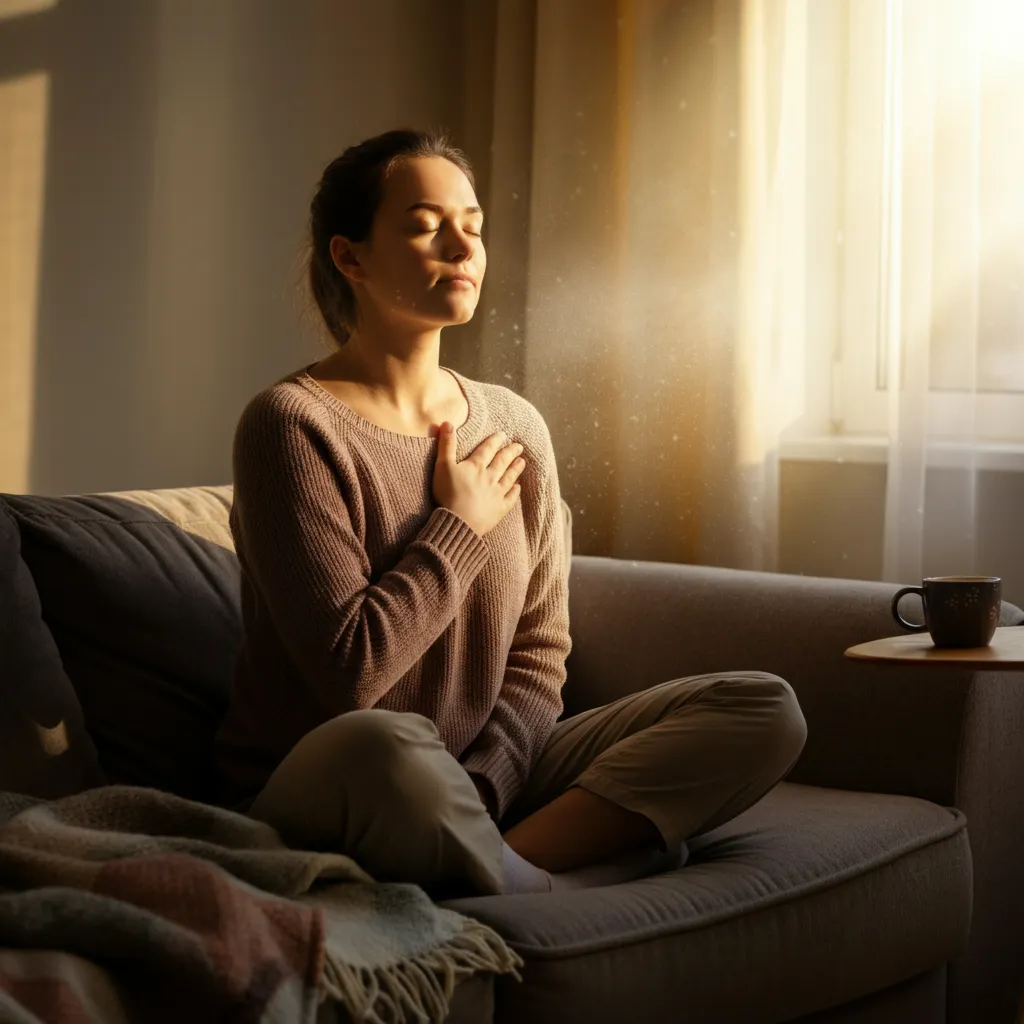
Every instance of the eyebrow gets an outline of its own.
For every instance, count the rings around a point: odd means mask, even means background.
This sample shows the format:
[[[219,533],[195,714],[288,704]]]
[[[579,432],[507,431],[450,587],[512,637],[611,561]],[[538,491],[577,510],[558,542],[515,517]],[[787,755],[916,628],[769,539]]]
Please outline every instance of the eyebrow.
[[[408,207],[406,212],[410,212],[417,209],[425,209],[442,215],[444,211],[440,205],[424,202],[417,202]],[[482,209],[477,206],[469,206],[464,208],[463,212],[471,214],[476,213],[483,213]]]

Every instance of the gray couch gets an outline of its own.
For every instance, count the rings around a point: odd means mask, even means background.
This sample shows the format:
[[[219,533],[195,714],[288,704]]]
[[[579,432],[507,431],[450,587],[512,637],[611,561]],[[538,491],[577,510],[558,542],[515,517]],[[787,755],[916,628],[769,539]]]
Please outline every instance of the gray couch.
[[[565,694],[567,715],[666,679],[716,670],[763,669],[785,676],[799,696],[810,729],[805,751],[791,775],[751,809],[713,832],[691,839],[684,868],[629,884],[561,894],[459,899],[448,905],[495,926],[525,958],[524,982],[478,976],[458,987],[449,1020],[463,1022],[735,1022],[1012,1024],[1024,975],[1024,674],[878,666],[843,659],[846,646],[895,632],[888,610],[893,584],[820,579],[571,555],[570,612],[573,646]],[[54,797],[105,780],[151,785],[202,800],[209,794],[211,738],[223,711],[240,630],[237,563],[226,524],[232,489],[222,486],[65,497],[0,495],[0,522],[7,530],[7,555],[0,542],[0,621],[17,624],[22,644],[16,673],[0,676],[0,785]],[[79,761],[35,763],[13,733],[27,706],[38,722],[60,712]],[[30,689],[27,681],[44,661],[58,659],[69,686]],[[1024,624],[1022,610],[1005,604],[1002,624]]]

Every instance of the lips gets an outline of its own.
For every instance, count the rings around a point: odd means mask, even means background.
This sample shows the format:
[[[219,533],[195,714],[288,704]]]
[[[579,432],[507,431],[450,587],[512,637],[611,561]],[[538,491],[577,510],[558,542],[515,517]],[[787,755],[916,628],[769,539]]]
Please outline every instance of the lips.
[[[475,287],[477,283],[469,276],[460,274],[447,277],[441,279],[441,283],[448,284],[463,283]]]

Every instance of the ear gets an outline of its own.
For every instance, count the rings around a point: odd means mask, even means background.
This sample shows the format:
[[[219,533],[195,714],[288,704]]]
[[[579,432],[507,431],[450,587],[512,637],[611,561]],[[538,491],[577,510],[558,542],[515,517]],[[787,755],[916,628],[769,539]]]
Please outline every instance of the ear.
[[[365,271],[359,261],[358,256],[352,243],[341,235],[334,235],[330,241],[330,253],[334,264],[341,274],[351,281],[361,281],[365,276]]]

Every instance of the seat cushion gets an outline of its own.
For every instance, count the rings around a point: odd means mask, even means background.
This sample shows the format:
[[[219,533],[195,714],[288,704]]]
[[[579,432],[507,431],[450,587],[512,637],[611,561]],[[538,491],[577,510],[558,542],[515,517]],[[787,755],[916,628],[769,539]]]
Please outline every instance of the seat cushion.
[[[108,781],[157,787],[190,798],[205,799],[211,791],[213,736],[226,708],[234,662],[241,639],[239,569],[227,522],[231,501],[231,487],[197,487],[172,490],[57,497],[2,495],[20,527],[22,559],[31,571],[45,618],[78,698]]]
[[[920,974],[953,958],[965,945],[970,924],[972,878],[964,814],[915,798],[844,791],[782,783],[754,806],[716,830],[688,841],[689,860],[682,869],[628,884],[568,892],[459,899],[445,904],[493,925],[527,960],[523,984],[499,978],[496,991],[496,1020],[541,1022],[637,1019],[636,1007],[643,1006],[643,1020],[722,1022],[783,1021],[845,1002]]]
[[[48,799],[72,794],[104,782],[92,739],[85,729],[81,705],[62,664],[60,653],[46,625],[33,579],[20,554],[21,539],[17,524],[0,501],[0,790],[24,793]]]

